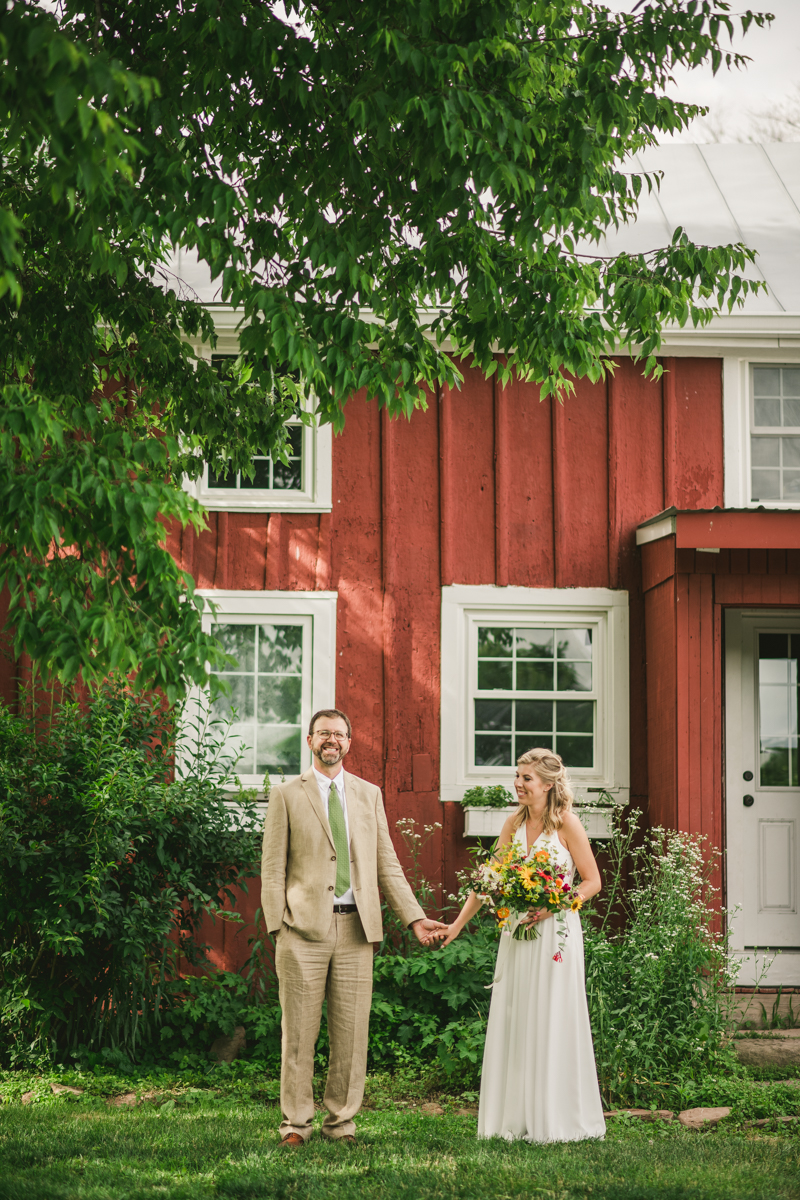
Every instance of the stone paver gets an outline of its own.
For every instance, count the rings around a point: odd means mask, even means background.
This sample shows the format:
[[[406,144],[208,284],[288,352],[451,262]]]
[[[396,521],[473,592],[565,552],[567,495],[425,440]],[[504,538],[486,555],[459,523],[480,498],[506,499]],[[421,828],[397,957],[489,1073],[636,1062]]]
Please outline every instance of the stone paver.
[[[800,1066],[800,1030],[786,1030],[760,1033],[754,1036],[737,1038],[734,1044],[739,1062],[746,1066],[765,1067],[785,1067]]]
[[[691,1129],[700,1129],[711,1125],[715,1125],[730,1115],[733,1110],[729,1107],[723,1107],[711,1108],[699,1107],[679,1112],[678,1121],[685,1127]]]

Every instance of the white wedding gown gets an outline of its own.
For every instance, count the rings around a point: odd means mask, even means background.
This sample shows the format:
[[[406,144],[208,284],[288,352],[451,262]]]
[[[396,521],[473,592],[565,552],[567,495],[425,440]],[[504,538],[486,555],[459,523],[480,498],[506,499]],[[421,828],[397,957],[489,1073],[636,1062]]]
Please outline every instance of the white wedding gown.
[[[543,1142],[563,1142],[604,1137],[605,1125],[597,1077],[585,989],[583,939],[579,913],[566,913],[566,942],[563,926],[556,916],[542,921],[535,941],[515,941],[511,936],[501,935],[489,1016],[481,1080],[478,1136]],[[572,883],[574,861],[555,833],[539,835],[529,852],[545,846],[566,869],[567,882]],[[515,836],[525,852],[526,836],[524,824]],[[562,961],[556,962],[561,927]]]

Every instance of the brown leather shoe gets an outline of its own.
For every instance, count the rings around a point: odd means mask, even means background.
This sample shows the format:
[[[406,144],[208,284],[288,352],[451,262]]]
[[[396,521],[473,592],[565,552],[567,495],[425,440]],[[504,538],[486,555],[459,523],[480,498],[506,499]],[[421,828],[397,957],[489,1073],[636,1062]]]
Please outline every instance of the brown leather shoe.
[[[278,1148],[297,1148],[301,1147],[305,1144],[302,1136],[295,1132],[290,1132],[281,1139]]]
[[[353,1145],[357,1144],[357,1140],[355,1136],[351,1134],[345,1134],[337,1136],[324,1135],[326,1141],[333,1143],[337,1143],[341,1142]]]

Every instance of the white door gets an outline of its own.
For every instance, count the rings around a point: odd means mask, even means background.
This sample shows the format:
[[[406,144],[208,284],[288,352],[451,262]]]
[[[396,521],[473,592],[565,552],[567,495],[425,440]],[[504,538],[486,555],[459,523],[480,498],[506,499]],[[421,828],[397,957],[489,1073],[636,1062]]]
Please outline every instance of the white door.
[[[798,909],[798,837],[800,833],[800,774],[798,718],[800,643],[800,609],[775,615],[773,611],[728,610],[726,614],[726,717],[727,907],[740,909],[733,919],[733,951],[744,959],[739,984],[762,983],[800,985],[800,913]],[[765,976],[764,961],[774,959]]]

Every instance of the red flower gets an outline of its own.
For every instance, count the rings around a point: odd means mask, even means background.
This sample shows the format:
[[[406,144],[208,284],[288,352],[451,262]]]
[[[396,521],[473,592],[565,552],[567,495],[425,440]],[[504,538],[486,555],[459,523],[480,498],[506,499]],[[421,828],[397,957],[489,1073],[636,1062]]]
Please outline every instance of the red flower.
[[[553,957],[553,961],[560,963],[563,961],[560,949]]]

